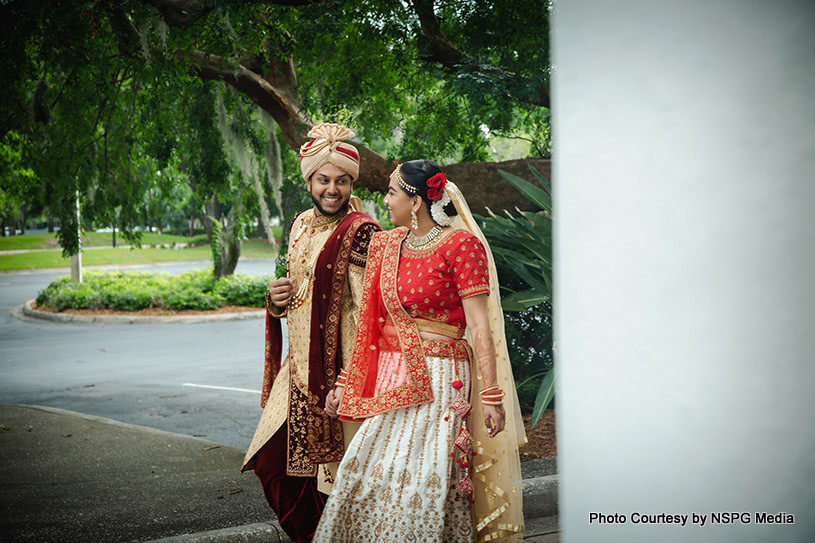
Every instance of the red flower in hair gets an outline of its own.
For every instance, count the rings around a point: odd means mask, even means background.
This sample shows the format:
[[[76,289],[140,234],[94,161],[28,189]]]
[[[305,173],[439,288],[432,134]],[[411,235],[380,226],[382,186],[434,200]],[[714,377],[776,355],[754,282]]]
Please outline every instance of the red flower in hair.
[[[443,191],[447,181],[443,172],[440,172],[428,179],[427,184],[428,189],[427,192],[427,198],[432,201],[437,201],[441,199]]]

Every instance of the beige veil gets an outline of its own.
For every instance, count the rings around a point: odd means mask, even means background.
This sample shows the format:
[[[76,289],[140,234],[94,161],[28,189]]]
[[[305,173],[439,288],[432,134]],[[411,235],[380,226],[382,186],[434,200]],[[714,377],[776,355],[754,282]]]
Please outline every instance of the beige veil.
[[[496,372],[499,386],[506,392],[505,401],[506,421],[505,430],[492,439],[488,435],[482,417],[482,406],[479,391],[484,388],[478,364],[474,362],[471,398],[473,408],[471,422],[468,426],[473,438],[474,452],[472,478],[475,486],[473,510],[477,541],[521,541],[523,531],[522,480],[518,447],[527,442],[507,348],[497,275],[494,259],[486,239],[474,218],[462,194],[456,185],[448,180],[445,189],[459,214],[453,218],[452,227],[465,229],[477,236],[484,246],[487,253],[491,286],[488,301],[489,320],[496,351]],[[468,332],[466,338],[472,345],[472,340]]]

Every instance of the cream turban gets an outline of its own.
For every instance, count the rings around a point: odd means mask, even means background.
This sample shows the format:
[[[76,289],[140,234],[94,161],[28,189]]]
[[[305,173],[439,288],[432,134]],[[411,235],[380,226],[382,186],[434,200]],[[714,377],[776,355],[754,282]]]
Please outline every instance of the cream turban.
[[[350,174],[353,180],[357,179],[359,171],[359,155],[355,146],[339,141],[349,139],[355,136],[353,131],[341,125],[330,123],[322,123],[312,128],[308,133],[308,137],[314,138],[302,145],[300,149],[300,159],[301,169],[304,179],[308,180],[313,173],[326,163],[330,163]]]

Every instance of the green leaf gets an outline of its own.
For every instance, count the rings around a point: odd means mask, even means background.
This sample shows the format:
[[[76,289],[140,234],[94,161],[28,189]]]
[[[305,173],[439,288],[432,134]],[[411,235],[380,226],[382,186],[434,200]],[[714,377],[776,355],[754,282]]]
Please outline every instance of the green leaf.
[[[542,380],[535,402],[532,415],[531,424],[532,429],[538,423],[543,413],[549,405],[554,396],[555,390],[555,369],[553,368],[547,373],[546,377]]]
[[[550,298],[538,289],[531,289],[521,292],[517,292],[507,296],[502,297],[501,302],[503,311],[522,311],[548,300]]]
[[[536,170],[533,166],[529,165],[529,168],[534,176],[536,177],[546,192],[547,194],[551,195],[552,190],[551,189],[551,185],[547,179],[540,172]]]
[[[525,180],[515,175],[500,169],[497,171],[512,185],[535,205],[544,210],[551,213],[552,209],[550,195],[540,188]]]

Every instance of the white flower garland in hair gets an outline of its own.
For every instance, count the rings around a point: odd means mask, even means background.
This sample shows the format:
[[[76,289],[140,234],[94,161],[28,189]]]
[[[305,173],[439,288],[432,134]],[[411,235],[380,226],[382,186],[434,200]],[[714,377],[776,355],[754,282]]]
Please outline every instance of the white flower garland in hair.
[[[447,192],[446,187],[442,192],[442,196],[439,200],[432,203],[430,210],[431,215],[434,221],[441,226],[449,226],[452,222],[452,217],[448,216],[444,211],[444,207],[451,202],[448,192]]]

